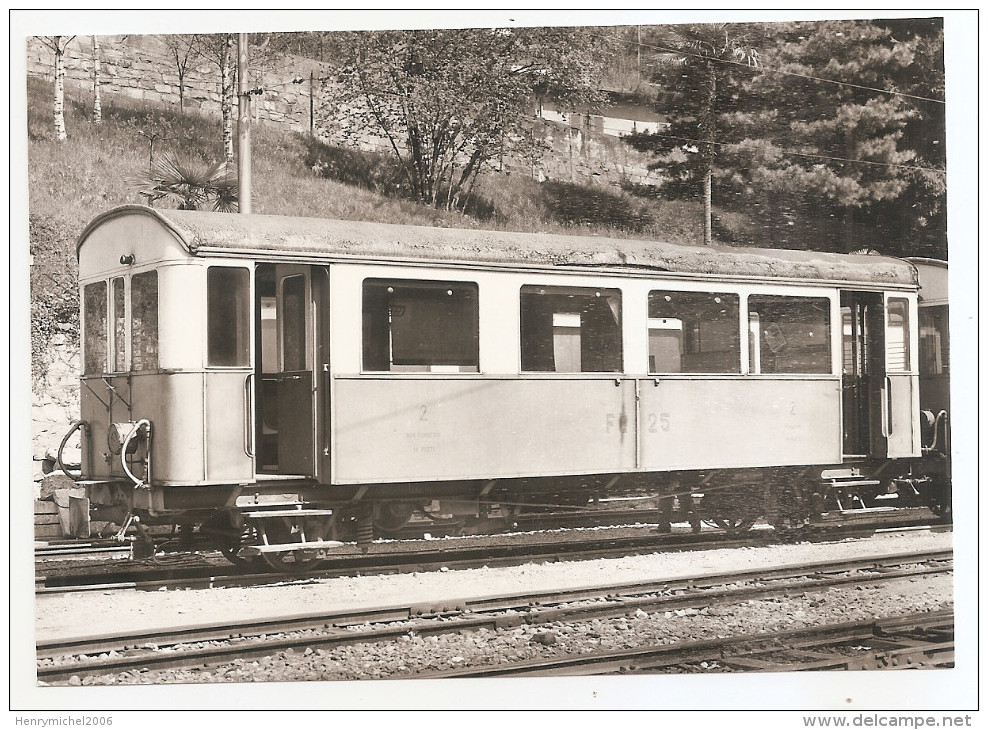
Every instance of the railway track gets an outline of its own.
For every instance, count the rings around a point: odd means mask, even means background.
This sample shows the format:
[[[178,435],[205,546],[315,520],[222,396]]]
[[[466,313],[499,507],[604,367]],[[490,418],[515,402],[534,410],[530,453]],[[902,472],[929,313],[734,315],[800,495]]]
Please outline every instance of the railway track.
[[[697,671],[710,673],[946,668],[954,666],[954,613],[949,610],[863,621],[824,625],[765,634],[749,634],[651,647],[602,652],[572,657],[503,664],[493,667],[471,668],[423,674],[422,679],[514,677],[527,676],[580,676]]]
[[[658,533],[653,526],[556,533],[551,535],[523,534],[404,542],[377,542],[367,546],[345,546],[333,557],[331,567],[293,576],[255,571],[200,554],[185,556],[176,553],[121,566],[119,562],[84,570],[74,564],[66,568],[37,570],[36,589],[37,595],[88,590],[159,590],[163,588],[207,588],[258,585],[294,580],[397,573],[516,565],[535,560],[555,562],[623,556],[650,552],[759,546],[788,540],[817,541],[870,536],[883,530],[950,529],[944,525],[931,525],[928,514],[901,514],[877,513],[864,520],[860,517],[815,525],[792,534],[758,530],[734,536],[717,530],[695,534],[690,532]]]
[[[718,575],[698,575],[646,584],[624,584],[542,593],[519,593],[458,600],[435,605],[394,606],[369,610],[299,615],[246,623],[216,624],[38,642],[38,679],[49,683],[64,682],[73,677],[208,666],[269,655],[289,650],[296,652],[361,643],[393,641],[412,632],[423,635],[482,630],[496,631],[515,626],[612,618],[639,612],[699,611],[701,607],[737,603],[776,596],[946,573],[952,570],[952,551],[941,550],[886,556],[872,556],[846,561],[815,562],[773,569],[763,568]],[[547,665],[517,667],[517,672],[555,672]],[[575,665],[560,665],[559,672],[576,672]],[[691,650],[714,650],[714,645],[701,644]],[[606,660],[611,662],[630,661],[613,655]],[[662,649],[667,660],[675,656]],[[482,676],[452,673],[447,676]],[[477,668],[463,672],[488,670]]]
[[[115,540],[99,540],[95,541],[62,541],[36,545],[34,549],[35,563],[48,561],[71,560],[116,559],[126,559],[130,557],[132,552],[130,544],[122,544]]]

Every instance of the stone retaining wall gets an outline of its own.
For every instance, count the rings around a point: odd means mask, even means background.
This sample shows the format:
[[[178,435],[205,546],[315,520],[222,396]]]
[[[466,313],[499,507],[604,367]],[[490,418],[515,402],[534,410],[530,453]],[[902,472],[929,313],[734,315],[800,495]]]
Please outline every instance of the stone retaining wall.
[[[310,130],[310,98],[313,111],[311,123],[315,134],[330,144],[344,144],[366,150],[390,152],[390,144],[368,128],[366,110],[334,103],[333,84],[320,80],[314,62],[298,58],[297,68],[250,67],[251,85],[263,88],[265,92],[253,101],[254,120],[289,131],[306,132]],[[616,138],[585,128],[545,121],[535,127],[549,149],[538,166],[519,160],[504,160],[505,169],[530,172],[535,178],[598,183],[619,186],[625,183],[640,185],[658,184],[658,176],[648,168],[649,157],[634,150]],[[101,92],[104,96],[120,95],[154,104],[178,106],[180,101],[178,69],[163,36],[100,36]],[[220,84],[217,64],[199,58],[189,66],[184,79],[184,108],[212,115],[220,114]],[[69,46],[65,54],[66,84],[81,89],[93,90],[93,53],[91,36],[78,36]],[[53,53],[36,39],[28,39],[27,68],[30,75],[53,78]],[[310,70],[317,81],[310,85]]]
[[[47,348],[49,361],[46,373],[32,388],[32,455],[34,463],[34,477],[39,479],[43,471],[51,469],[61,441],[72,423],[78,419],[80,410],[79,391],[80,356],[78,346],[71,343],[66,335],[59,334],[52,337]],[[67,448],[64,458],[68,464],[77,464],[81,458],[78,448]]]

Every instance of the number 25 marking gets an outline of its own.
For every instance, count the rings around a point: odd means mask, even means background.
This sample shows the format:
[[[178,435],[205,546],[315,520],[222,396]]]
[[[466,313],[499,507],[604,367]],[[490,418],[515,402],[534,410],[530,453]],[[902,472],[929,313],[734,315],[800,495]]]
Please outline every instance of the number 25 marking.
[[[650,413],[648,415],[648,431],[651,433],[657,433],[660,427],[662,431],[670,431],[670,414],[666,412],[660,414]]]

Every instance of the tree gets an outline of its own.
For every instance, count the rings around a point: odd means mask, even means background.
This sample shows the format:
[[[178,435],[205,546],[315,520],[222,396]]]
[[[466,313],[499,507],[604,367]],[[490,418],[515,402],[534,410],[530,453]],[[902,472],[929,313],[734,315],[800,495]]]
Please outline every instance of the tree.
[[[191,64],[199,54],[197,43],[198,35],[165,35],[163,40],[171,55],[174,62],[178,78],[180,111],[184,112],[185,79]]]
[[[365,113],[367,125],[377,130],[387,142],[415,199],[446,209],[464,205],[480,170],[505,148],[519,147],[534,119],[532,104],[535,95],[549,96],[579,109],[601,100],[598,79],[610,49],[591,29],[523,28],[369,32],[337,34],[325,45],[332,45],[338,57],[339,104]]]
[[[97,124],[101,123],[102,119],[101,96],[101,79],[100,56],[100,46],[98,36],[94,35],[92,38],[93,60],[93,84],[94,94],[93,117],[93,122]]]
[[[151,206],[160,199],[178,203],[178,210],[199,210],[211,205],[212,211],[235,212],[238,207],[238,190],[236,174],[228,169],[226,160],[211,164],[188,161],[182,162],[168,155],[157,158],[146,177],[138,178],[132,181],[139,189],[139,193]]]
[[[65,75],[64,54],[69,44],[74,40],[76,36],[42,36],[39,41],[54,52],[54,58],[55,86],[53,108],[54,127],[56,140],[63,141],[67,139],[64,115],[64,83]]]
[[[646,44],[659,52],[653,79],[664,90],[660,106],[669,118],[669,130],[657,135],[641,135],[630,141],[640,149],[649,149],[660,155],[668,174],[691,191],[699,182],[704,208],[704,244],[712,244],[712,216],[713,178],[719,149],[729,141],[730,127],[726,117],[735,110],[740,89],[752,73],[742,73],[742,68],[758,66],[759,53],[756,47],[756,25],[691,24],[655,28],[646,34]]]
[[[943,151],[944,146],[943,93],[942,28],[936,19],[765,24],[760,67],[739,89],[738,102],[725,119],[731,132],[718,157],[722,203],[739,210],[760,212],[765,240],[773,245],[848,251],[869,248],[896,255],[938,255],[945,242]]]
[[[194,36],[197,51],[201,57],[216,65],[220,75],[220,98],[222,121],[224,153],[227,161],[232,162],[234,158],[233,107],[231,99],[234,95],[235,73],[235,34],[198,34]]]
[[[730,25],[727,32],[759,49],[757,66],[691,50],[698,65],[707,60],[723,70],[716,76],[715,114],[706,129],[717,131],[714,139],[703,134],[705,87],[692,69],[667,63],[675,54],[658,55],[654,77],[663,87],[658,106],[671,124],[658,135],[633,137],[634,146],[658,153],[656,164],[668,180],[664,190],[673,198],[699,194],[705,147],[712,150],[712,174],[717,182],[717,202],[722,208],[759,216],[761,245],[848,251],[869,248],[896,255],[945,255],[945,186],[942,22],[936,19],[886,21],[841,21]],[[661,27],[646,33],[646,49],[674,47]]]
[[[771,67],[786,74],[768,73],[756,79],[752,88],[761,99],[785,100],[759,119],[760,133],[773,139],[773,147],[757,161],[750,178],[760,190],[830,214],[841,221],[841,241],[833,246],[848,251],[869,247],[897,253],[880,234],[882,211],[902,210],[898,203],[911,191],[935,181],[937,160],[924,161],[923,141],[908,132],[918,126],[925,130],[918,136],[942,141],[942,129],[935,131],[922,121],[931,110],[938,111],[942,105],[904,95],[910,87],[926,98],[936,91],[919,89],[917,73],[928,83],[930,74],[942,77],[942,69],[918,69],[917,51],[927,33],[916,33],[916,26],[900,25],[896,31],[875,21],[830,21],[819,23],[794,23],[783,28],[771,53]]]

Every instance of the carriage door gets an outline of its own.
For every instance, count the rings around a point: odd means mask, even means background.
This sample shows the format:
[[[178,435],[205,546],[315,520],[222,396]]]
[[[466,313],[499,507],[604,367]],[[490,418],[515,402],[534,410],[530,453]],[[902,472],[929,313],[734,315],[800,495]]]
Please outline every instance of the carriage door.
[[[258,471],[286,475],[314,476],[314,398],[313,355],[316,310],[309,267],[294,265],[260,265],[257,272],[258,316],[260,323],[260,372],[257,377],[261,384],[257,418],[258,450]]]
[[[884,302],[885,322],[885,372],[883,381],[884,393],[884,425],[887,441],[887,457],[895,458],[920,455],[919,434],[915,427],[918,410],[918,371],[913,350],[914,311],[908,298],[886,293]]]
[[[882,294],[874,292],[842,291],[841,295],[843,450],[844,456],[868,456],[883,457],[887,455],[887,440],[883,423],[885,382],[884,318]]]

